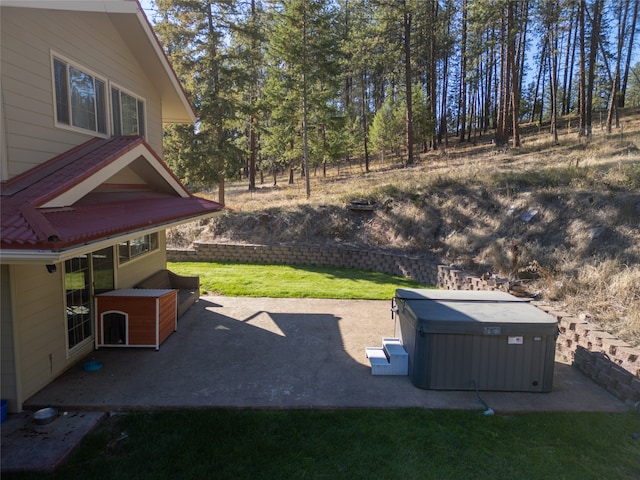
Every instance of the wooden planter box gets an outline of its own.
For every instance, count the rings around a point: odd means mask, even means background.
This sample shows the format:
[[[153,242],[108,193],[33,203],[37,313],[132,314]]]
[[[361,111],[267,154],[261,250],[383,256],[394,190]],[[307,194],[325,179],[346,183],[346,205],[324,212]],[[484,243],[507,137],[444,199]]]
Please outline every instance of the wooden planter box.
[[[171,333],[177,330],[177,290],[169,289],[122,289],[99,294],[95,296],[96,349],[102,346],[115,347],[155,347],[157,351],[161,345]]]

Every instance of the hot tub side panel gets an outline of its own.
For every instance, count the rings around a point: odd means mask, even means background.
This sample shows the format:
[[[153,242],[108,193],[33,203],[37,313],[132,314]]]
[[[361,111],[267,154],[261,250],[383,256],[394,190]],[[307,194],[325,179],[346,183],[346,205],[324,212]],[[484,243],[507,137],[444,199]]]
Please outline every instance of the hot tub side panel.
[[[532,335],[521,336],[515,345],[510,337],[501,335],[491,336],[469,335],[429,334],[422,345],[429,352],[415,357],[428,363],[426,367],[416,372],[414,384],[422,388],[449,390],[472,390],[476,387],[480,390],[503,391],[545,392],[551,391],[553,379],[555,337]]]

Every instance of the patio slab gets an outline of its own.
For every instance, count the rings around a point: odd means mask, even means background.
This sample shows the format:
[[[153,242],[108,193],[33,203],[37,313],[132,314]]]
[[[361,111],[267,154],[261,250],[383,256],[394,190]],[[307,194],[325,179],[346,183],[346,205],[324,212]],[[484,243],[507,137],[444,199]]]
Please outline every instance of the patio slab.
[[[416,407],[438,409],[484,409],[475,392],[422,390],[414,387],[408,376],[373,376],[364,350],[368,346],[380,346],[382,337],[393,337],[395,323],[391,318],[390,301],[370,301],[303,299],[238,298],[210,296],[201,298],[179,322],[178,331],[171,335],[159,350],[138,348],[100,348],[83,360],[101,360],[104,368],[95,372],[86,372],[79,367],[70,370],[28,400],[24,407],[31,409],[52,406],[68,410],[93,410],[110,411],[140,409],[208,408],[393,408]],[[495,412],[556,411],[626,411],[628,407],[571,366],[556,360],[553,390],[549,393],[503,392],[481,392],[481,397]]]

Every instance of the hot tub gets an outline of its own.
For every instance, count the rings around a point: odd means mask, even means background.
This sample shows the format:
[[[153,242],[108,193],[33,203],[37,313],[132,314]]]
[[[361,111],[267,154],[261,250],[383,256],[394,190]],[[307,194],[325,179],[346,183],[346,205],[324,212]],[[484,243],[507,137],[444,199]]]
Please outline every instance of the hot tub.
[[[558,330],[557,320],[529,303],[503,292],[408,289],[398,289],[394,298],[395,336],[400,338],[409,356],[409,375],[413,384],[418,388],[444,390],[471,390],[548,392],[552,390],[556,338]]]

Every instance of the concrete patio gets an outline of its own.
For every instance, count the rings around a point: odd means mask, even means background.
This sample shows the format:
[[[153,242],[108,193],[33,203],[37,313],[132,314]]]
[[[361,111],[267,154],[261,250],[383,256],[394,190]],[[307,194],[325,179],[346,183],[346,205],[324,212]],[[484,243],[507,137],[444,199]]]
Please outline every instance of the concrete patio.
[[[483,409],[474,391],[446,391],[424,390],[414,387],[408,376],[373,376],[364,351],[366,346],[380,346],[382,337],[394,336],[394,325],[390,311],[390,302],[307,299],[231,298],[231,297],[203,297],[180,319],[177,331],[158,350],[137,348],[100,348],[84,360],[101,360],[104,368],[95,372],[86,372],[79,366],[69,371],[30,398],[25,405],[29,410],[51,405],[63,410],[116,410],[229,407],[234,408],[395,408],[410,407],[460,409]],[[482,399],[497,412],[552,411],[625,411],[628,407],[569,365],[556,361],[552,393],[481,392]]]

